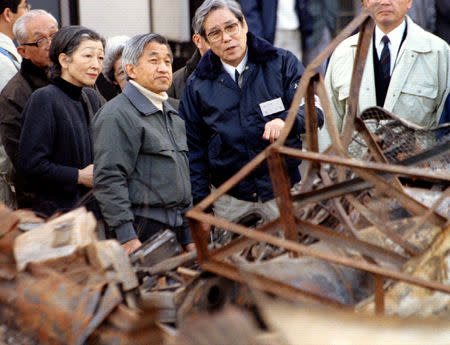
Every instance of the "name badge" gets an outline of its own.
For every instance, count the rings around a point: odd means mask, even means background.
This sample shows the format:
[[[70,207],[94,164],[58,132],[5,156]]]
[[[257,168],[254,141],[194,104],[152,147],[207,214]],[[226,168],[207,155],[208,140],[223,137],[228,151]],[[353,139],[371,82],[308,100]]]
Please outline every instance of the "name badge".
[[[263,116],[268,116],[285,110],[285,108],[282,101],[280,97],[275,99],[261,103],[259,105],[262,112]]]

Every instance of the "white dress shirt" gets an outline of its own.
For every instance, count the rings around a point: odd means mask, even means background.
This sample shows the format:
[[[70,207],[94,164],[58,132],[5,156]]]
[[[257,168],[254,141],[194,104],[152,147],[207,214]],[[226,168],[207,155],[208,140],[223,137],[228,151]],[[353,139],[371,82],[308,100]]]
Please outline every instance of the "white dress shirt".
[[[376,26],[375,31],[375,45],[377,52],[378,59],[379,58],[384,47],[384,43],[381,41],[384,35],[388,36],[389,40],[388,47],[389,47],[391,60],[390,65],[390,74],[392,75],[393,70],[395,66],[398,54],[402,40],[406,27],[406,20],[388,34],[383,33],[383,31]]]

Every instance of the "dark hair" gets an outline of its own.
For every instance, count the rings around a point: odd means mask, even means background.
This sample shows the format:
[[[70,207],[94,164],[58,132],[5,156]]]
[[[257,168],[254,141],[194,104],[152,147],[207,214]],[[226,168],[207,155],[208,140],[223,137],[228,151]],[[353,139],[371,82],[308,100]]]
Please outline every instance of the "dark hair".
[[[70,57],[83,41],[88,40],[101,41],[104,49],[105,45],[105,39],[95,31],[82,26],[66,26],[59,30],[54,36],[52,40],[49,52],[49,56],[52,63],[49,69],[49,78],[53,80],[61,75],[61,66],[59,60],[59,55],[63,53]]]
[[[6,8],[10,8],[10,9],[13,13],[17,13],[18,7],[19,3],[20,5],[21,0],[0,0],[0,14],[2,14]]]

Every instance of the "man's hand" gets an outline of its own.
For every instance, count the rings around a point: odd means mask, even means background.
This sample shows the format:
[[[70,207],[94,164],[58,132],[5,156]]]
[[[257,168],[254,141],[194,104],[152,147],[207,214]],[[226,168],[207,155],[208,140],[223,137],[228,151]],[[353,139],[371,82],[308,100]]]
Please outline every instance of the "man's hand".
[[[188,243],[185,247],[185,251],[188,252],[192,252],[196,250],[196,248],[195,243]]]
[[[85,186],[91,188],[93,187],[93,170],[94,166],[95,165],[91,164],[80,170],[78,170],[78,184],[84,185]]]
[[[136,238],[124,243],[121,245],[122,247],[128,255],[129,255],[138,249],[142,244],[139,239]]]
[[[267,123],[266,122],[265,129],[263,135],[263,139],[268,140],[270,140],[270,142],[274,142],[280,135],[285,123],[282,119],[278,118],[277,118],[273,120]]]

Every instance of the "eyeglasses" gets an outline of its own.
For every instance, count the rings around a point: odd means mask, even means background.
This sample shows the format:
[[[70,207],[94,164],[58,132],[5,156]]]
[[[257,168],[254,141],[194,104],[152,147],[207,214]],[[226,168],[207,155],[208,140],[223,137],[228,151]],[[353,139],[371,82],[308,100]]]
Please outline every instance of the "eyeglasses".
[[[20,45],[27,46],[34,46],[40,48],[41,48],[50,44],[51,41],[56,33],[54,33],[48,37],[43,37],[39,39],[34,42],[30,43],[23,43]]]
[[[240,33],[240,26],[238,22],[236,22],[226,25],[223,30],[215,30],[207,34],[208,41],[212,42],[216,42],[222,39],[223,35],[223,31],[224,32],[230,36],[234,36]]]

